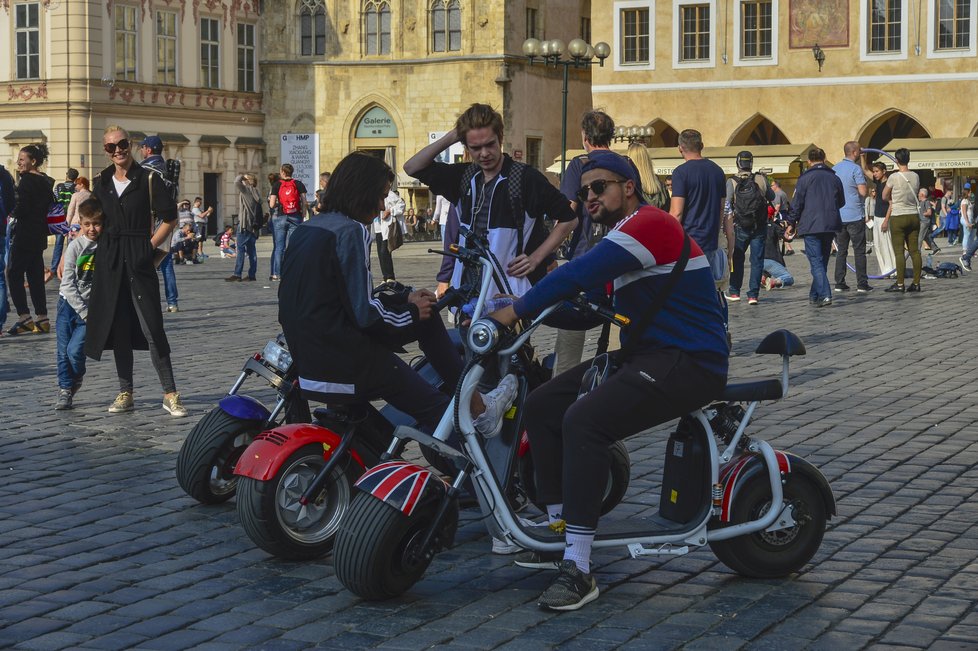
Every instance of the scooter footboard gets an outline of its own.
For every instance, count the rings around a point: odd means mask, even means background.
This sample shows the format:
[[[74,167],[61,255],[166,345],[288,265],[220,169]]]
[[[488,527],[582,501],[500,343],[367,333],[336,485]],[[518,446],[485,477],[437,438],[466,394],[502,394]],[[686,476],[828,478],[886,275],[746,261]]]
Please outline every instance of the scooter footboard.
[[[260,433],[243,453],[235,468],[234,474],[262,481],[267,481],[276,475],[283,463],[297,450],[309,444],[322,444],[324,459],[328,460],[341,441],[341,436],[329,429],[313,424],[291,424],[282,426]],[[351,449],[350,453],[356,463],[363,467],[364,463],[357,452]]]
[[[357,488],[388,504],[409,516],[421,505],[433,502],[437,503],[442,501],[448,489],[448,485],[440,478],[427,468],[403,461],[390,461],[372,468],[362,475],[355,484]]]
[[[723,488],[720,522],[730,522],[732,504],[736,501],[738,492],[751,479],[757,474],[767,475],[767,470],[763,456],[755,453],[746,453],[731,460],[720,469],[720,483]],[[792,453],[774,450],[778,465],[778,470],[784,476],[793,473],[800,474],[811,480],[818,489],[824,501],[827,513],[830,517],[836,514],[836,507],[834,497],[828,482],[816,467],[804,459]]]

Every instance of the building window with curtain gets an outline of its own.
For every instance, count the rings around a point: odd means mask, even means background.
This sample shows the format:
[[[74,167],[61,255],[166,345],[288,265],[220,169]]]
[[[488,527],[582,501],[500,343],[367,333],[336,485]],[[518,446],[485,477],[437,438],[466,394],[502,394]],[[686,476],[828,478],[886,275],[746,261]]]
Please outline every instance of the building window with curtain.
[[[390,6],[386,1],[380,2],[372,0],[365,3],[363,11],[363,32],[365,40],[364,51],[366,55],[385,55],[391,53],[391,13]]]
[[[15,44],[16,78],[21,80],[34,79],[39,79],[40,75],[39,66],[40,61],[39,44],[39,3],[34,3],[15,4]]]
[[[238,90],[245,92],[256,92],[256,73],[255,24],[239,23],[237,27],[237,72]]]
[[[621,60],[622,64],[649,64],[649,47],[650,43],[649,20],[649,8],[627,8],[620,11]]]
[[[710,43],[711,25],[710,6],[706,4],[695,4],[680,7],[680,39],[681,45],[679,61],[684,62],[706,61],[710,59]]]
[[[937,7],[936,36],[937,50],[969,49],[971,45],[971,34],[972,0],[936,0]]]
[[[745,0],[741,6],[742,28],[742,58],[770,58],[772,54],[772,37],[773,33],[772,8],[772,0]]]
[[[220,79],[219,74],[220,27],[218,19],[206,18],[200,18],[201,86],[207,88],[219,88]]]
[[[156,35],[157,53],[156,84],[176,85],[176,72],[177,66],[176,62],[177,48],[177,13],[165,11],[158,11],[156,15]]]
[[[458,0],[436,0],[431,4],[432,51],[436,52],[455,51],[461,51],[461,12]]]
[[[326,51],[326,8],[321,0],[302,0],[299,17],[300,21],[300,52],[302,56],[324,55]]]
[[[869,53],[885,53],[900,52],[902,48],[902,0],[869,0],[870,4],[869,29]]]
[[[138,34],[137,27],[137,9],[131,6],[121,5],[115,5],[115,33],[114,37],[115,51],[115,79],[131,81],[136,81],[137,38]]]

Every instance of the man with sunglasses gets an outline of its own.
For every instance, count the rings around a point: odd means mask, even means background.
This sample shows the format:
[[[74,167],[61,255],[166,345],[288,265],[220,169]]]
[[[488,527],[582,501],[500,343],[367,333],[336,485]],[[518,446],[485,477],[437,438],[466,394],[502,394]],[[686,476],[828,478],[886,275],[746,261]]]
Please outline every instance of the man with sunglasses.
[[[101,203],[105,217],[89,307],[85,352],[88,357],[99,360],[104,350],[113,349],[121,390],[109,409],[110,413],[133,412],[133,350],[148,350],[163,387],[163,408],[173,416],[187,416],[174,382],[169,347],[163,324],[158,276],[154,265],[155,250],[170,238],[177,216],[176,204],[160,176],[141,166],[133,158],[128,132],[118,125],[106,127],[103,137],[104,150],[112,163],[93,180],[92,193]]]
[[[566,546],[561,556],[528,551],[515,561],[522,567],[558,569],[558,575],[539,600],[540,607],[555,610],[574,610],[598,597],[598,589],[590,568],[590,553],[599,517],[602,497],[610,463],[609,444],[685,414],[719,397],[726,383],[728,355],[720,303],[716,300],[712,271],[703,250],[685,234],[679,222],[665,212],[641,203],[637,175],[628,160],[612,152],[592,152],[583,167],[582,186],[579,196],[594,221],[612,230],[588,252],[553,271],[512,305],[489,315],[505,326],[512,326],[519,318],[536,316],[547,306],[613,282],[615,312],[627,316],[640,331],[622,330],[623,350],[611,355],[618,370],[579,400],[578,389],[592,362],[582,363],[535,389],[525,403],[524,420],[536,466],[538,501],[545,504],[551,525],[565,524]],[[667,296],[658,311],[643,317],[661,292]],[[682,267],[684,243],[688,242],[688,258]],[[678,264],[677,278],[670,278]]]

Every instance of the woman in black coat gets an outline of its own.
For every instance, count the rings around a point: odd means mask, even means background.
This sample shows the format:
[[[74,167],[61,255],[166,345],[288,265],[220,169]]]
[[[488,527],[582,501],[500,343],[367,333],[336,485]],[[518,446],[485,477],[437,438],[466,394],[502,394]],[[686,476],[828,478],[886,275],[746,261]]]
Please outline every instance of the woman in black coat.
[[[120,393],[108,410],[112,413],[133,411],[133,349],[149,350],[164,391],[163,408],[175,417],[187,415],[176,389],[170,358],[170,348],[164,331],[158,279],[154,263],[154,250],[169,239],[177,218],[176,205],[159,175],[135,162],[132,156],[128,132],[117,126],[109,126],[103,136],[104,149],[113,163],[94,179],[92,192],[102,205],[105,217],[104,228],[99,244],[90,302],[85,351],[88,357],[98,360],[105,349],[113,349],[120,385]]]
[[[16,205],[12,214],[16,221],[9,252],[9,259],[6,269],[8,290],[18,315],[17,322],[7,331],[9,335],[50,332],[45,293],[43,252],[47,247],[48,233],[47,216],[49,208],[54,199],[53,189],[54,180],[37,169],[48,159],[48,150],[45,144],[30,144],[21,149],[17,159],[19,178],[16,190],[17,196]],[[35,310],[36,320],[32,319],[27,302],[27,293],[24,286],[25,277],[30,288],[31,301]]]

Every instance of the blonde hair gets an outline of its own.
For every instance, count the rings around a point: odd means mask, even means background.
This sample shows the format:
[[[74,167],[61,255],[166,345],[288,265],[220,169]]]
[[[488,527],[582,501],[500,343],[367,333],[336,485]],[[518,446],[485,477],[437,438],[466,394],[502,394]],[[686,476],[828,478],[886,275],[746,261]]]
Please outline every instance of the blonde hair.
[[[124,128],[118,125],[109,125],[104,129],[103,135],[107,135],[107,134],[118,131],[124,133],[127,140],[130,136],[129,132]]]
[[[665,185],[655,172],[653,163],[646,147],[640,143],[634,142],[628,146],[628,155],[638,171],[644,197],[649,204],[660,208],[668,203],[668,191]]]

